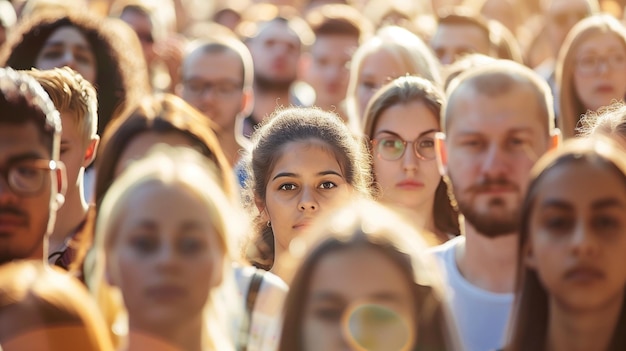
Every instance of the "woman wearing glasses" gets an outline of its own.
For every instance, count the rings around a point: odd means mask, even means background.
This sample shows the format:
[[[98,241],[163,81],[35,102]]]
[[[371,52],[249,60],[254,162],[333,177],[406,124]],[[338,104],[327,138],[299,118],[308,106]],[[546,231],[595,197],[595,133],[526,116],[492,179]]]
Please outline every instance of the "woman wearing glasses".
[[[407,217],[413,219],[416,226],[434,234],[433,245],[444,242],[452,236],[459,234],[458,213],[452,205],[448,196],[448,188],[438,171],[435,159],[434,137],[436,132],[440,131],[439,114],[444,101],[444,94],[429,81],[415,76],[406,76],[398,78],[385,86],[373,97],[365,112],[364,135],[369,139],[373,165],[373,175],[378,187],[380,200],[406,213]]]
[[[577,135],[576,128],[579,123],[580,117],[588,111],[598,111],[601,107],[610,105],[615,100],[622,101],[626,95],[626,29],[618,20],[608,15],[597,15],[584,19],[572,28],[565,41],[560,53],[556,71],[556,79],[559,92],[559,110],[558,125],[566,139]]]

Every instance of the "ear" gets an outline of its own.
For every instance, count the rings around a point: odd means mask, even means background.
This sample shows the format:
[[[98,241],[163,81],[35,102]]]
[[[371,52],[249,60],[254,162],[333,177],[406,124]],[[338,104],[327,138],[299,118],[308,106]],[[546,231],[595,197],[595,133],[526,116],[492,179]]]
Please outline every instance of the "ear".
[[[447,175],[447,162],[448,164],[447,155],[447,149],[445,143],[445,138],[446,140],[445,134],[441,132],[437,132],[435,135],[435,147],[437,166],[440,174],[443,176]]]
[[[259,213],[259,215],[263,221],[267,221],[271,220],[268,213],[265,205],[262,201],[263,200],[257,199],[255,197],[255,204]]]
[[[554,128],[552,132],[550,134],[550,144],[549,149],[552,150],[556,149],[561,146],[562,142],[562,134],[559,128]]]
[[[241,106],[240,115],[245,117],[249,116],[252,112],[253,107],[254,103],[254,95],[252,89],[248,88],[245,88],[242,95],[241,100]]]
[[[89,143],[86,149],[82,166],[86,168],[93,162],[96,156],[97,150],[99,144],[100,138],[97,134],[89,141]]]

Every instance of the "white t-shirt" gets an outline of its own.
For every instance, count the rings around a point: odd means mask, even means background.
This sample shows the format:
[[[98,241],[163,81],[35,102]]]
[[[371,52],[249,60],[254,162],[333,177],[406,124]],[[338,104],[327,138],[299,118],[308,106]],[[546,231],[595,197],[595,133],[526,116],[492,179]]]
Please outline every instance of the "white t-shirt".
[[[473,285],[462,276],[456,263],[455,254],[455,248],[465,242],[465,236],[459,236],[430,250],[435,256],[443,275],[445,295],[450,307],[464,350],[469,351],[490,351],[504,347],[508,320],[514,297],[514,293],[495,293],[487,291]]]
[[[250,330],[249,339],[247,343],[247,351],[272,351],[277,350],[282,326],[283,308],[286,295],[289,287],[277,276],[269,272],[263,272],[263,277],[253,309]],[[242,300],[244,305],[244,312],[247,300],[247,296],[253,275],[257,268],[251,266],[247,267],[235,266],[234,270],[235,274],[235,280]],[[240,322],[236,327],[241,328]]]

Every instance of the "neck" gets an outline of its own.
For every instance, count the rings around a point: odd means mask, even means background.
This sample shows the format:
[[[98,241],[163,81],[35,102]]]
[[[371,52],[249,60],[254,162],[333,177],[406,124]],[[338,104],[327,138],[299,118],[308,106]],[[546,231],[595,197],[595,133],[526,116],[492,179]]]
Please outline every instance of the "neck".
[[[604,351],[608,349],[622,310],[623,300],[623,292],[610,302],[598,309],[591,311],[572,311],[551,299],[550,303],[549,322],[547,336],[547,350],[554,351]]]
[[[235,127],[234,125],[227,130],[224,130],[217,134],[217,137],[221,147],[232,168],[238,161],[240,157],[240,152],[243,148],[239,141],[235,135]]]
[[[65,203],[58,209],[54,230],[49,239],[49,245],[52,250],[62,246],[67,237],[69,237],[85,218],[88,211],[88,204],[84,198],[84,194],[82,181],[79,186],[73,191],[66,194]],[[82,177],[82,173],[80,173],[78,177]]]
[[[518,245],[518,236],[515,234],[510,234],[494,238],[490,238],[476,231],[467,221],[464,226],[464,231],[466,238],[464,245],[457,248],[456,253],[456,258],[457,264],[461,273],[471,284],[488,291],[496,293],[512,293],[514,289],[517,265]]]
[[[183,323],[174,327],[169,326],[165,327],[153,328],[143,328],[139,326],[130,317],[129,322],[129,332],[127,340],[127,349],[131,351],[138,350],[175,351],[202,351],[202,320],[199,316],[195,321],[191,321],[187,323]]]
[[[291,102],[290,97],[289,90],[279,91],[263,91],[255,87],[254,92],[254,105],[252,115],[257,123],[262,121],[272,114],[278,106],[289,106]]]

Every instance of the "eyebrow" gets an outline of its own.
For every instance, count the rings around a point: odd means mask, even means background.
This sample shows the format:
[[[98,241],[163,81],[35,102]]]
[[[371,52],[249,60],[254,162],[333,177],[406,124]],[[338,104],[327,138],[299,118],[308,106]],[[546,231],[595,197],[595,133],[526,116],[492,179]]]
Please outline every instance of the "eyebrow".
[[[398,137],[399,138],[403,139],[399,134],[392,131],[386,130],[382,130],[375,134],[378,135],[384,133],[393,135]],[[419,138],[425,135],[436,132],[441,131],[438,129],[430,129],[420,133],[417,138]]]
[[[51,41],[53,42],[48,42],[43,46],[46,48],[51,47],[55,47],[59,46],[60,47],[64,46],[65,43],[62,41]],[[77,47],[82,50],[91,52],[91,46],[87,45],[79,44],[75,45],[71,45]]]
[[[298,178],[300,177],[298,174],[289,172],[281,172],[276,175],[272,178],[272,182],[273,181],[279,178],[284,177]],[[343,175],[333,170],[325,170],[327,171],[322,171],[317,173],[316,176],[335,175],[340,177],[343,178]]]
[[[598,210],[610,207],[613,207],[624,208],[624,203],[615,198],[605,198],[593,202],[591,207],[595,210]]]
[[[9,164],[8,165],[22,161],[27,161],[41,159],[47,159],[47,157],[40,154],[40,153],[33,151],[30,151],[15,155],[14,155],[8,158],[5,164]]]

